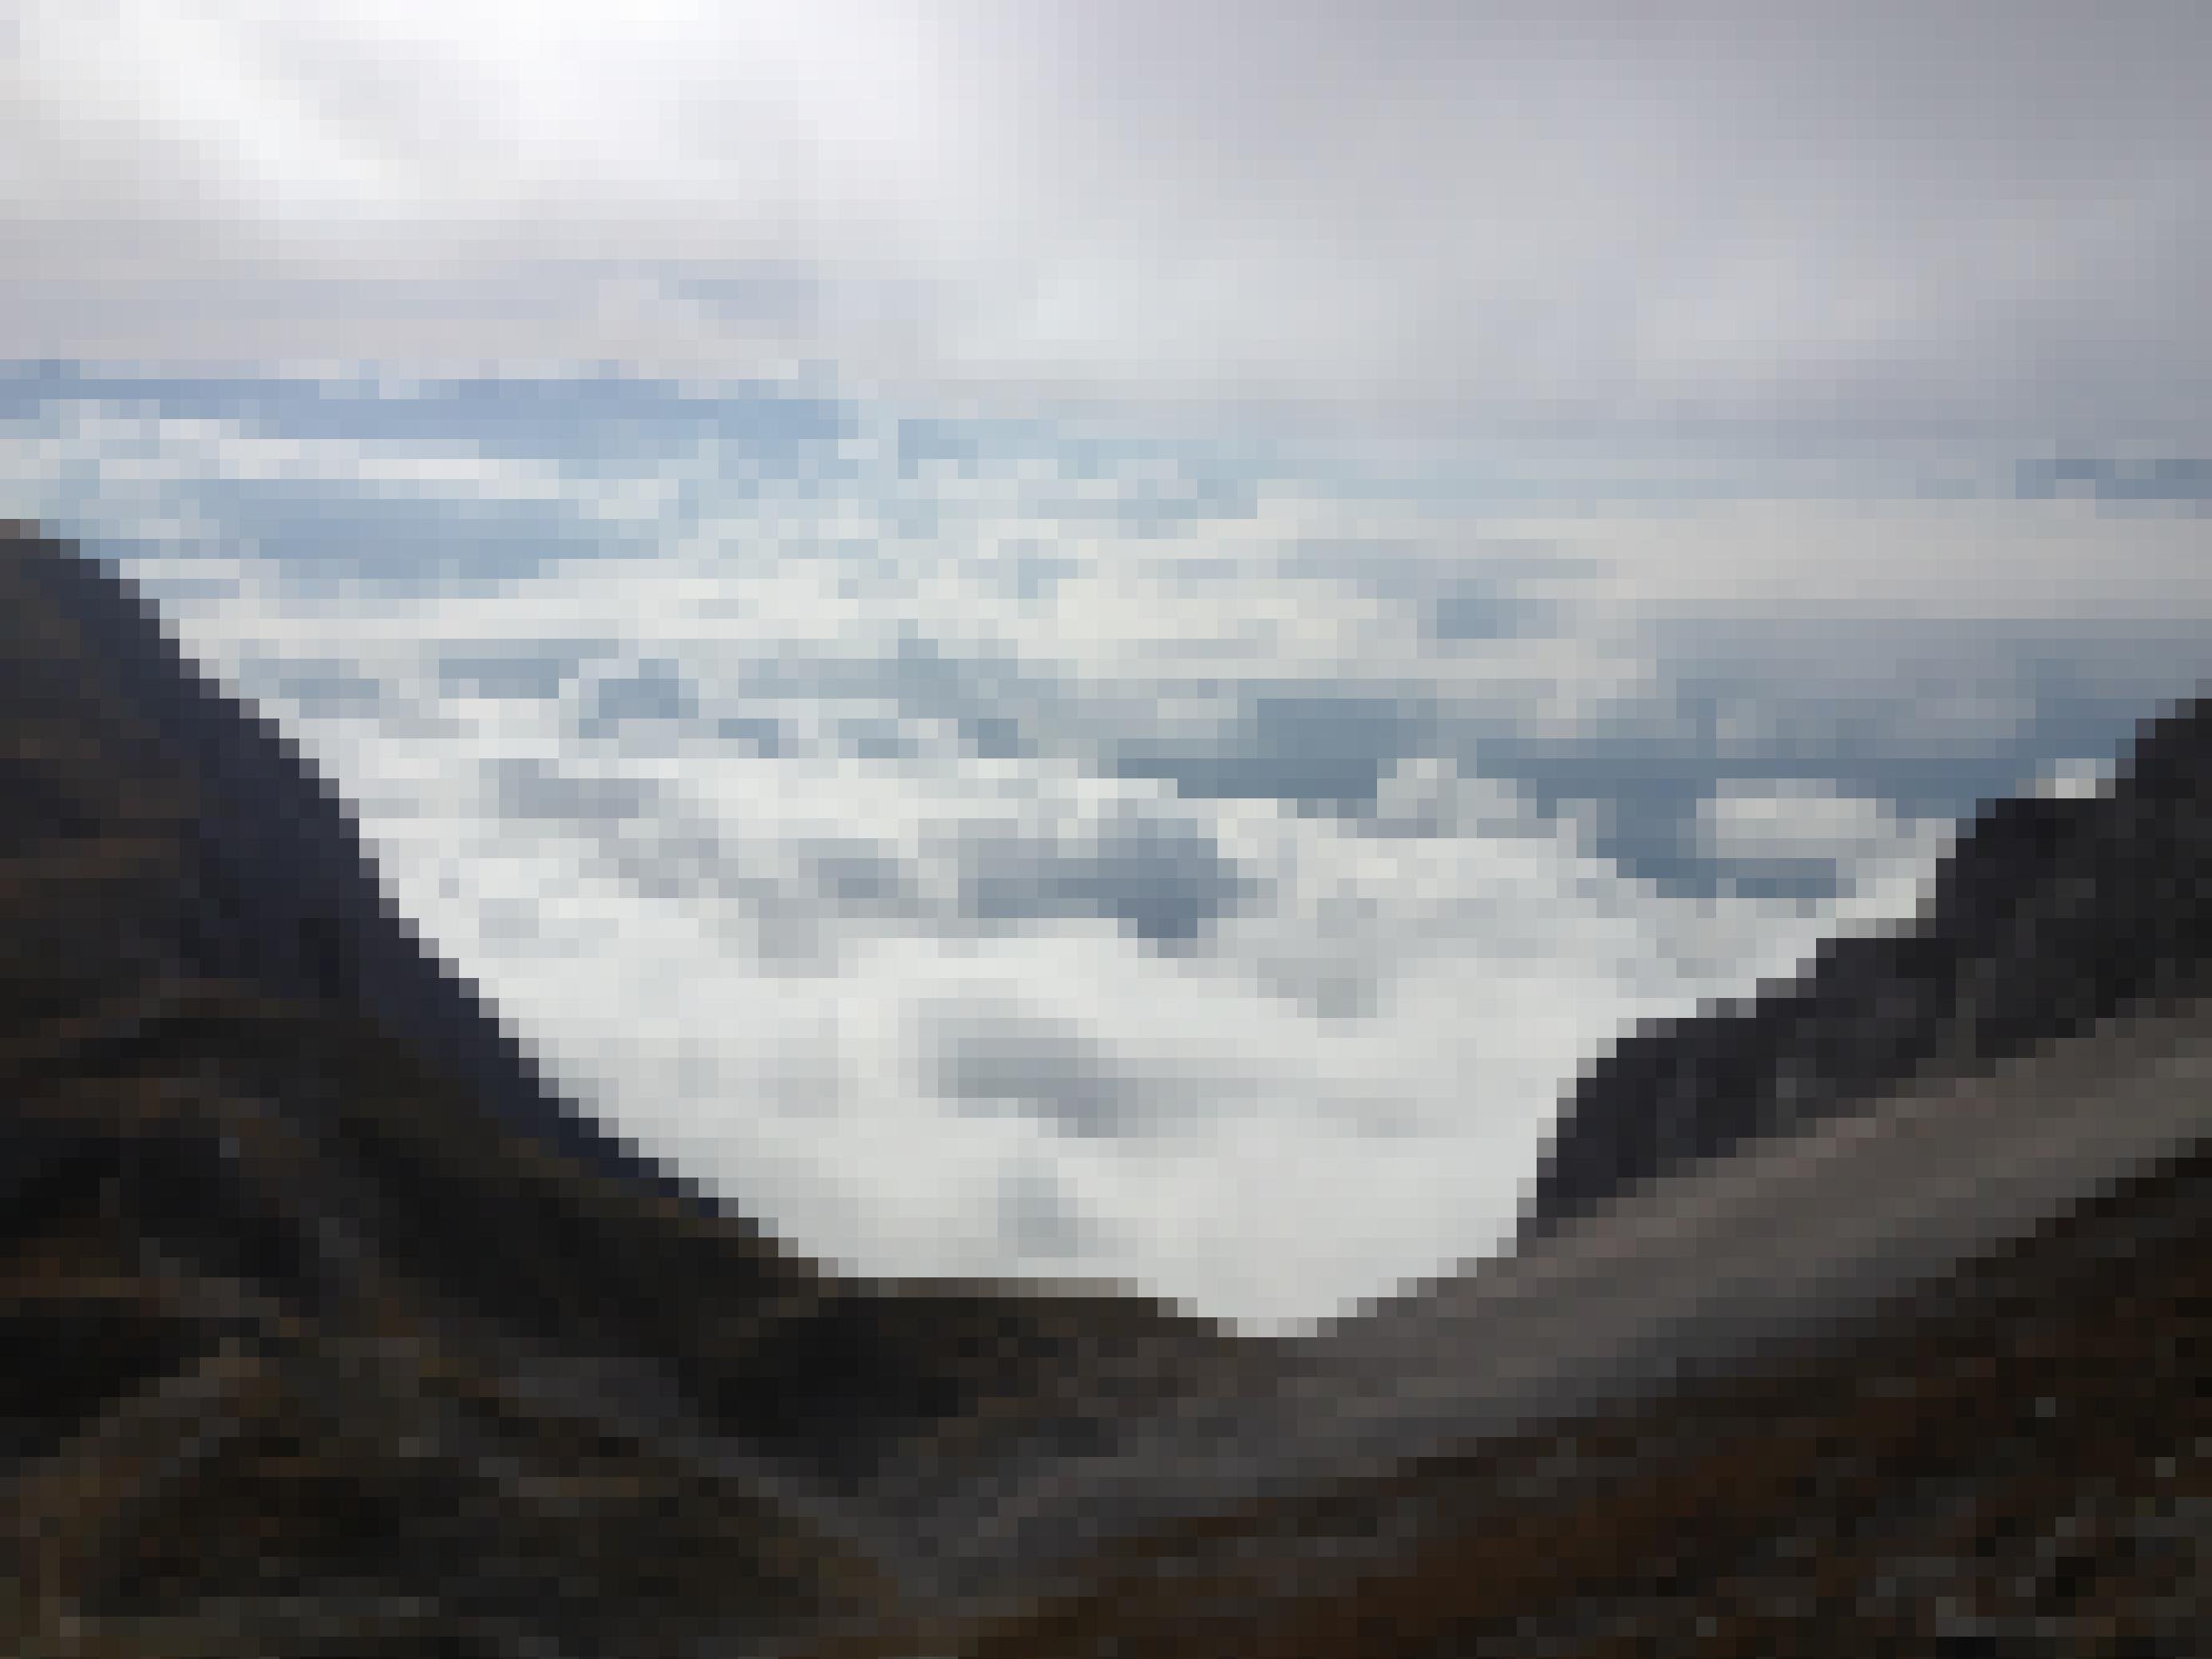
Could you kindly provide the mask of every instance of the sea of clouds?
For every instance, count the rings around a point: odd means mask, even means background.
[[[920,411],[806,381],[699,388],[602,376],[420,385],[380,378],[139,380],[51,365],[0,380],[0,511],[78,535],[143,583],[190,649],[284,727],[354,801],[395,900],[574,1094],[637,1143],[806,1249],[868,1273],[1110,1279],[1259,1330],[1298,1328],[1483,1255],[1510,1232],[1565,1086],[1616,1036],[1789,973],[1823,934],[1905,915],[1964,814],[2021,787],[2077,787],[2204,672],[2212,606],[2197,475],[1986,455],[1960,460],[1598,453],[1562,442],[1367,445]]]

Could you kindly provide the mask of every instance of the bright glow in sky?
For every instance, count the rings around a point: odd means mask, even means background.
[[[2212,122],[2200,94],[2212,15],[2192,3],[1711,4],[1655,9],[1583,0],[1538,8],[1131,0],[1107,7],[991,0],[635,6],[401,0],[346,8],[201,0],[27,0],[0,43],[1,356],[253,362],[409,357],[442,364],[597,360],[721,373],[830,357],[861,379],[1151,398],[1269,399],[1513,419],[1540,414],[1663,420],[1688,408],[1747,422],[1963,420],[2050,430],[2196,422],[2212,371],[2198,297],[2212,285]]]

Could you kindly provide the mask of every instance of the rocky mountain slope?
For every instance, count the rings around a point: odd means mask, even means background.
[[[900,1601],[897,1567],[840,1516],[839,1494],[885,1467],[956,1462],[1006,1428],[1074,1445],[1181,1377],[1248,1362],[1218,1328],[1131,1298],[945,1285],[899,1290],[842,1279],[687,1193],[572,1115],[391,911],[342,807],[275,733],[198,677],[126,586],[68,548],[13,530],[0,555],[0,1322],[5,1331],[0,1650],[139,1653],[453,1651],[743,1651],[789,1624],[880,1618]]]
[[[1923,912],[1900,927],[1829,941],[1799,978],[1767,988],[1752,1002],[1633,1036],[1598,1060],[1571,1092],[1543,1161],[1518,1242],[1533,1243],[1650,1179],[1846,1110],[1860,1109],[1920,1079],[1970,1076],[2149,1002],[2203,993],[2212,951],[2212,708],[2198,704],[2176,710],[2146,730],[2112,787],[2092,797],[2021,796],[1989,804],[1961,835]]]

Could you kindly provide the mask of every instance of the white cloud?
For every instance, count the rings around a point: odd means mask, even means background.
[[[774,458],[690,434],[628,458],[504,459],[459,445],[290,435],[279,421],[126,419],[112,409],[49,421],[9,456],[9,508],[148,542],[185,638],[275,708],[358,800],[398,898],[568,1081],[631,1134],[814,1250],[871,1272],[1111,1276],[1261,1325],[1315,1319],[1491,1247],[1511,1224],[1564,1082],[1619,1030],[1789,969],[1831,926],[1909,909],[1936,839],[1859,787],[1742,779],[1705,803],[1711,853],[1842,864],[1846,893],[1825,907],[1660,890],[1536,805],[1542,768],[1507,765],[1513,739],[1560,750],[1625,730],[1656,762],[1681,733],[1686,667],[1662,656],[1654,617],[1717,616],[1774,644],[1742,701],[1774,715],[1676,758],[1742,766],[1837,736],[1896,675],[1883,635],[1835,635],[1836,616],[1940,612],[1975,559],[2040,602],[2062,643],[2072,506],[1921,520],[1879,578],[1829,562],[1873,521],[1837,504],[1504,519],[1415,489],[1378,501],[1316,468],[1162,527],[1125,516],[1206,470],[1053,439],[906,477],[893,439],[848,465],[834,440]],[[1279,771],[1224,799],[1125,763],[1139,751],[1170,763],[1368,766],[1377,799],[1368,817],[1300,813]],[[1553,594],[1557,617],[1495,637],[1437,628],[1436,596],[1476,575]],[[2152,522],[2108,540],[2098,583],[2202,614],[2212,595],[2167,579],[2179,546]],[[1946,739],[1969,753],[2044,706],[2006,661],[1952,663],[1957,678],[2006,692],[1948,708]],[[1429,699],[1437,728],[1389,715]]]
[[[924,9],[846,0],[808,6],[392,2],[337,10],[194,0],[29,0],[0,69],[0,208],[11,221],[0,356],[630,362],[707,374],[828,356],[888,381],[1182,398],[1672,421],[1687,408],[1749,422],[1958,417],[2031,427],[2193,422],[2201,430],[2212,357],[2196,302],[2212,261],[2199,9],[2152,1],[2105,8],[1705,5],[1666,13],[1599,3],[1515,9],[1128,0],[1109,8],[969,0]]]

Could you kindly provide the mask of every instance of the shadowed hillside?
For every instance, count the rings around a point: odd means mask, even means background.
[[[16,531],[0,543],[0,1066],[9,1097],[0,1138],[8,1498],[0,1647],[129,1652],[421,1652],[431,1631],[455,1651],[673,1651],[693,1636],[733,1652],[784,1622],[895,1608],[897,1571],[838,1518],[836,1494],[885,1468],[963,1457],[1011,1425],[1075,1444],[1127,1403],[1239,1352],[1213,1328],[1128,1298],[942,1285],[899,1291],[842,1279],[683,1190],[572,1114],[390,910],[343,808],[274,732],[199,680],[128,588],[66,548]]]

